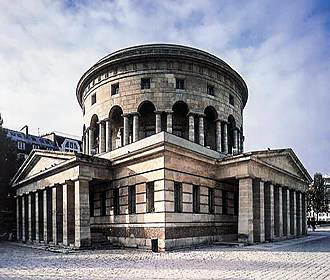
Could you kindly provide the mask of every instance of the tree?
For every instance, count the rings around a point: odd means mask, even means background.
[[[0,124],[0,210],[13,210],[13,201],[9,197],[10,186],[9,185],[12,178],[17,171],[19,167],[22,163],[22,160],[19,160],[17,156],[17,149],[14,143],[7,138],[5,131]]]
[[[323,177],[321,173],[315,173],[313,183],[309,188],[307,192],[308,200],[308,211],[313,211],[317,216],[317,222],[318,220],[318,214],[324,212],[328,212],[327,190],[325,184]]]

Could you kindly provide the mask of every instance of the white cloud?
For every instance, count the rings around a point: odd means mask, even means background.
[[[75,87],[81,75],[96,61],[110,52],[120,48],[143,43],[162,42],[185,44],[206,50],[224,59],[242,75],[249,87],[249,99],[244,113],[245,121],[246,149],[292,147],[310,171],[330,171],[328,163],[330,147],[329,108],[330,103],[329,88],[330,65],[329,52],[329,31],[325,27],[326,16],[313,12],[317,2],[305,1],[287,1],[280,4],[275,1],[84,1],[74,1],[72,6],[63,1],[0,1],[0,7],[3,12],[0,16],[0,84],[0,111],[4,117],[6,126],[17,129],[28,123],[32,132],[55,130],[77,134],[81,133],[82,115],[75,96]]]

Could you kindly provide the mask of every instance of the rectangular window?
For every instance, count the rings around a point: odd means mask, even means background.
[[[178,79],[177,77],[176,82],[176,89],[184,90],[182,89],[186,88],[184,86],[184,79]]]
[[[106,216],[106,192],[102,192],[101,194],[100,205],[101,216]]]
[[[119,197],[119,189],[114,189],[113,192],[113,203],[114,211],[114,215],[119,215],[120,213]]]
[[[214,86],[210,85],[207,85],[207,94],[213,96],[214,96]]]
[[[150,78],[142,78],[141,81],[141,89],[150,89]]]
[[[222,214],[226,215],[228,214],[227,199],[227,192],[228,191],[222,190]]]
[[[96,94],[93,94],[91,97],[91,105],[95,104],[96,102]]]
[[[154,204],[154,182],[148,182],[146,185],[146,189],[147,207],[147,212],[150,213],[155,211]]]
[[[20,150],[25,150],[25,142],[19,141],[17,143],[19,151]]]
[[[208,191],[208,201],[209,209],[209,213],[214,213],[214,190],[213,188],[209,188]]]
[[[174,194],[175,212],[182,212],[182,183],[179,182],[175,182],[174,185]]]
[[[119,83],[114,83],[116,84],[112,84],[111,87],[111,96],[118,94],[119,94]]]
[[[136,213],[136,186],[134,185],[128,187],[128,208],[129,214],[133,214]]]
[[[32,147],[34,149],[39,149],[39,145],[35,144],[33,144]]]
[[[231,93],[229,96],[229,104],[233,106],[234,106],[234,97]]]
[[[94,217],[94,193],[90,193],[90,201],[89,199],[90,203],[90,217]]]
[[[199,213],[200,211],[200,187],[196,185],[194,185],[193,188],[193,213]]]

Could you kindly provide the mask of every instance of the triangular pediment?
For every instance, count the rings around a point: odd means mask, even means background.
[[[34,150],[28,157],[24,162],[16,174],[13,179],[12,184],[15,184],[47,170],[54,168],[62,163],[75,157],[74,153],[48,151]]]
[[[292,149],[281,149],[279,150],[270,150],[264,151],[252,152],[253,156],[263,161],[272,166],[294,175],[302,179],[307,181],[311,181],[311,178],[309,174],[295,154]]]

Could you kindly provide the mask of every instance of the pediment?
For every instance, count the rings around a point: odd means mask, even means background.
[[[309,181],[311,180],[311,178],[307,171],[294,153],[292,149],[283,149],[281,150],[276,150],[262,151],[254,153],[253,156],[254,156],[270,165],[301,178],[301,179]]]
[[[42,151],[38,150],[32,152],[29,156],[24,162],[14,177],[12,183],[15,184],[21,181],[29,178],[44,171],[48,170],[55,167],[68,160],[73,158],[75,156],[74,153],[68,153],[49,151]]]

